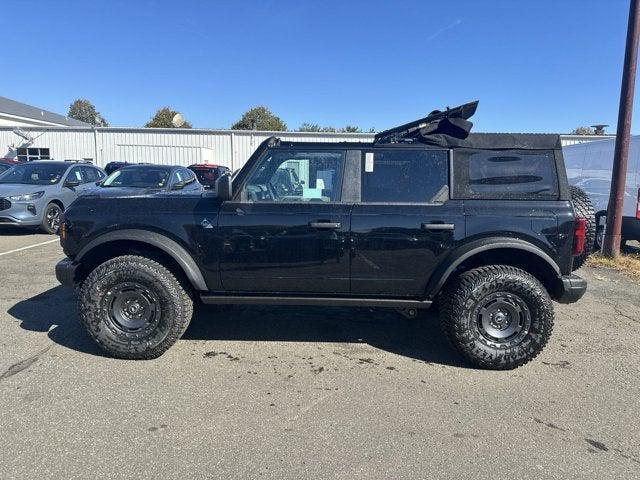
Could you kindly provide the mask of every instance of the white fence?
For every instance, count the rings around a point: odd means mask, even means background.
[[[362,141],[367,142],[372,141],[374,134],[339,133],[277,132],[236,131],[230,130],[172,129],[106,128],[46,127],[21,127],[21,132],[28,140],[17,134],[12,127],[0,127],[0,157],[16,157],[20,148],[47,148],[52,159],[90,159],[100,167],[111,161],[124,161],[184,165],[196,163],[215,163],[227,166],[233,170],[241,167],[261,142],[274,134],[283,140],[327,142]],[[561,137],[564,145],[603,139],[611,136],[584,136],[566,135]]]

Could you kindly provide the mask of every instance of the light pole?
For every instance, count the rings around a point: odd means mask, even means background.
[[[639,0],[630,0],[630,5],[624,62],[615,148],[611,187],[607,217],[606,231],[603,246],[603,255],[610,257],[616,257],[620,252],[622,216],[630,138],[636,70],[637,65],[638,37],[640,30],[640,19]]]

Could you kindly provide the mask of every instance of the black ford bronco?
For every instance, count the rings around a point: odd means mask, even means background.
[[[438,303],[443,330],[454,347],[474,365],[495,369],[515,368],[534,358],[548,342],[554,319],[552,300],[566,304],[582,298],[587,282],[572,273],[574,258],[583,253],[586,221],[575,214],[558,135],[530,134],[470,134],[471,118],[478,102],[435,112],[420,120],[377,134],[373,143],[329,143],[285,142],[273,137],[263,142],[239,172],[219,178],[215,191],[179,195],[159,194],[103,198],[100,191],[80,197],[66,212],[60,235],[66,258],[57,265],[56,274],[61,284],[79,287],[79,318],[91,337],[109,353],[119,358],[146,359],[158,357],[180,338],[191,320],[194,302],[209,304],[247,304],[343,305],[421,309]]]

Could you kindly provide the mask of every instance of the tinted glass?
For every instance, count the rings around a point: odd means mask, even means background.
[[[100,173],[97,169],[90,167],[80,167],[82,168],[82,172],[84,176],[84,181],[85,183],[94,182],[98,181],[101,178],[99,174]]]
[[[342,173],[344,161],[344,151],[296,151],[272,150],[262,157],[257,167],[251,174],[243,189],[242,196],[243,200],[253,201],[314,202],[327,202],[338,201],[340,196]]]
[[[72,168],[68,175],[66,179],[68,181],[77,181],[81,183],[84,183],[81,172],[80,167],[75,167],[73,168]]]
[[[557,176],[553,151],[499,151],[457,150],[454,156],[454,169],[455,191],[456,197],[474,199],[500,199],[504,198],[519,199],[544,198],[557,198],[558,194]]]
[[[187,169],[183,169],[182,172],[183,176],[185,181],[190,182],[194,181],[195,179],[195,175],[191,171]]]
[[[442,203],[448,199],[448,152],[436,150],[401,150],[396,149],[363,153],[361,202],[415,203]]]
[[[19,184],[42,185],[49,185],[56,184],[60,181],[68,167],[66,164],[57,165],[36,163],[18,165],[3,174],[0,178],[0,184]]]
[[[194,168],[193,171],[201,184],[209,186],[214,186],[217,178],[219,177],[219,168]]]
[[[11,166],[7,164],[4,164],[0,163],[0,173],[2,173],[11,168]]]
[[[164,188],[167,184],[169,178],[170,170],[166,168],[145,167],[141,168],[137,167],[126,167],[112,173],[102,184],[105,187],[121,187],[144,188]]]

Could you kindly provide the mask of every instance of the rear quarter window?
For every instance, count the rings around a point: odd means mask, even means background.
[[[519,150],[499,151],[477,150],[455,150],[453,164],[454,176],[454,198],[470,199],[557,199],[559,194],[557,174],[554,151],[525,151]]]

